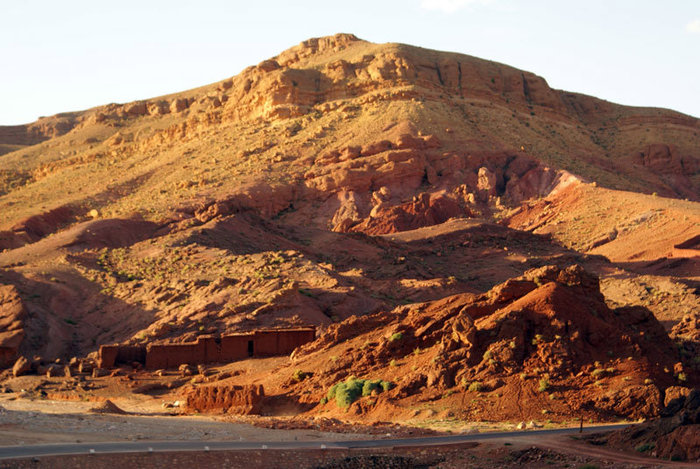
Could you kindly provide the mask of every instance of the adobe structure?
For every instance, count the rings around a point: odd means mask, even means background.
[[[201,336],[194,342],[166,344],[130,345],[101,345],[99,352],[99,367],[104,368],[112,368],[121,364],[141,363],[146,369],[160,369],[175,368],[183,364],[192,365],[229,362],[250,357],[258,357],[290,354],[297,347],[315,340],[316,328],[312,326],[303,328],[258,330],[221,336]]]

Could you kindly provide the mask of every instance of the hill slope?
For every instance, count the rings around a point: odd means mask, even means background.
[[[0,128],[0,283],[3,289],[2,320],[7,332],[0,336],[3,365],[20,355],[40,354],[45,360],[88,354],[105,342],[188,341],[201,334],[312,323],[324,327],[357,316],[386,313],[404,305],[440,301],[453,295],[482,294],[494,286],[546,264],[565,270],[576,263],[600,276],[607,309],[636,305],[651,310],[671,336],[677,341],[676,359],[690,371],[698,345],[697,240],[700,235],[700,120],[668,110],[625,107],[591,97],[551,89],[543,78],[508,66],[471,57],[398,44],[374,44],[343,34],[306,41],[229,79],[193,90],[134,103],[116,104],[44,118],[30,125]],[[672,352],[665,351],[668,372],[649,371],[662,390],[673,378]],[[618,360],[628,350],[621,346],[612,350]],[[567,314],[554,303],[552,315]],[[626,335],[624,323],[613,334]]]

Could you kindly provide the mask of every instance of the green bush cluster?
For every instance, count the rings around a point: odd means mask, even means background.
[[[326,397],[322,400],[322,404],[334,399],[339,408],[347,408],[356,400],[361,396],[365,397],[371,395],[374,390],[380,393],[392,389],[394,385],[390,382],[382,380],[378,380],[358,379],[354,377],[350,377],[344,381],[339,382],[332,386],[328,391]]]

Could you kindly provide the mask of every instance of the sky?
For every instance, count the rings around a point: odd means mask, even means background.
[[[355,0],[351,2],[304,0],[291,1],[241,0],[122,0],[115,2],[72,0],[0,0],[0,125],[28,123],[42,116],[84,109],[112,102],[127,102],[190,89],[227,78],[306,39],[345,32],[375,43],[398,42],[434,49],[458,52],[508,64],[543,76],[553,88],[584,93],[621,104],[663,107],[700,117],[700,0]]]

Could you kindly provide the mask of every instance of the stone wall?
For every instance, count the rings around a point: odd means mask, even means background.
[[[269,330],[261,330],[218,337],[210,336],[199,337],[196,342],[167,344],[150,344],[146,346],[104,345],[100,347],[100,368],[110,368],[120,364],[142,363],[148,369],[160,369],[175,368],[182,364],[194,365],[212,363],[224,363],[250,357],[272,356],[289,354],[297,347],[315,340],[315,327]]]

